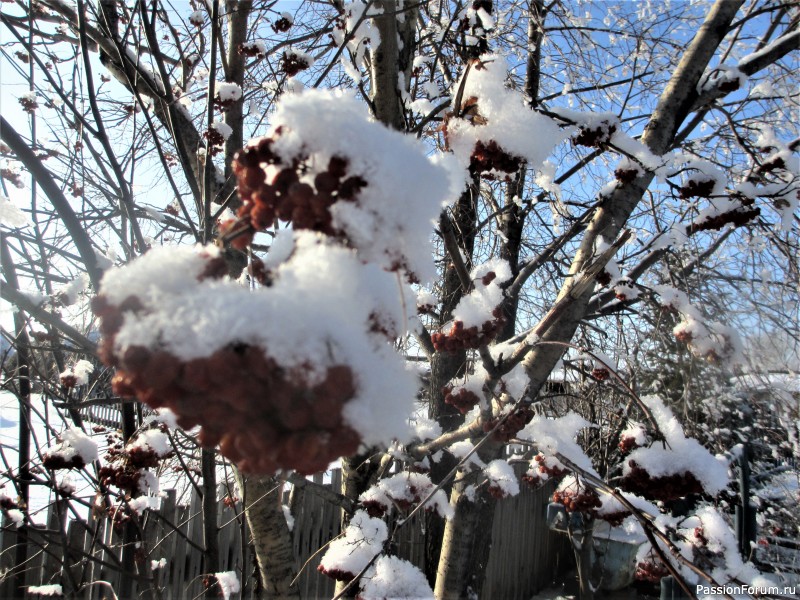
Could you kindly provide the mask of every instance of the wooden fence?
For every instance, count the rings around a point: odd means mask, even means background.
[[[554,581],[562,573],[574,565],[567,539],[549,531],[544,520],[550,489],[531,490],[524,486],[519,496],[499,501],[493,527],[493,545],[482,598],[496,600],[525,600]],[[51,510],[46,529],[26,528],[29,550],[25,573],[26,585],[61,584],[65,591],[75,590],[74,582],[79,582],[79,591],[69,596],[86,600],[113,598],[108,589],[119,590],[121,535],[104,519],[88,523],[76,519],[70,520],[65,528],[59,527],[59,517]],[[146,561],[165,560],[165,565],[155,571],[155,582],[141,580],[134,583],[133,597],[152,598],[152,583],[160,587],[162,600],[190,600],[202,596],[205,571],[202,558],[203,534],[200,498],[195,494],[189,506],[177,506],[175,492],[169,490],[157,514],[147,513],[144,530],[146,547],[152,549]],[[340,510],[306,489],[295,503],[293,536],[298,569],[303,568],[298,580],[302,599],[332,598],[334,581],[316,571],[323,553],[314,554],[340,532]],[[252,563],[235,510],[219,502],[220,571],[236,571],[243,585],[243,591],[232,596],[234,600],[255,598]],[[397,554],[421,567],[424,563],[424,526],[419,519],[400,529],[397,544]],[[0,598],[12,596],[12,577],[6,575],[14,565],[14,549],[19,537],[13,528],[4,527],[0,533]],[[339,490],[341,473],[335,469],[328,485]],[[314,482],[323,484],[322,475],[317,475]]]

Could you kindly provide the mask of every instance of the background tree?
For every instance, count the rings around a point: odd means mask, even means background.
[[[169,260],[150,249],[215,242],[223,253],[202,278],[229,275],[258,291],[275,286],[273,270],[301,268],[299,256],[317,256],[294,237],[295,254],[286,255],[286,223],[330,236],[334,258],[344,244],[371,263],[417,285],[413,252],[388,238],[425,240],[427,224],[411,226],[413,216],[439,213],[434,230],[436,272],[421,295],[418,322],[402,307],[392,323],[372,320],[370,335],[387,334],[401,353],[429,367],[422,403],[440,430],[432,439],[403,440],[402,450],[385,451],[395,428],[360,435],[347,447],[342,494],[329,498],[345,508],[343,525],[367,523],[357,503],[377,494],[398,451],[408,465],[429,461],[431,490],[449,493],[450,518],[428,515],[426,576],[437,598],[480,595],[496,501],[512,492],[498,483],[508,441],[525,442],[523,460],[556,460],[582,477],[577,485],[616,496],[606,483],[627,472],[629,461],[615,449],[630,420],[644,423],[655,445],[683,445],[659,430],[673,421],[658,402],[640,399],[656,379],[672,402],[687,399],[663,363],[681,357],[696,368],[708,361],[727,372],[743,362],[737,335],[781,329],[793,345],[797,335],[797,133],[790,117],[796,109],[797,6],[786,2],[672,3],[655,10],[647,5],[570,2],[408,4],[391,2],[268,4],[211,0],[188,11],[159,2],[37,0],[3,6],[3,72],[22,91],[14,94],[29,123],[3,114],[3,185],[28,222],[4,203],[3,297],[21,311],[5,329],[16,350],[16,369],[7,380],[19,399],[21,424],[31,420],[28,381],[59,402],[59,415],[82,428],[78,408],[88,401],[136,396],[158,406],[174,400],[166,390],[148,394],[135,378],[134,362],[104,346],[103,361],[121,369],[113,393],[100,363],[88,388],[76,360],[95,358],[97,323],[87,310],[88,298],[101,292],[107,303],[95,305],[106,341],[118,333],[113,318],[138,309],[112,294],[152,293],[114,270],[123,291],[101,288],[101,276],[113,265],[151,265],[153,294],[211,293],[204,287],[169,290]],[[237,475],[266,594],[296,597],[291,536],[279,504],[255,501],[282,484],[308,485],[302,476],[253,467],[252,450],[229,444],[198,416],[178,415],[208,431],[200,438],[207,572],[215,573],[217,442],[228,459],[250,460],[251,474]],[[326,131],[363,131],[365,146],[385,140],[375,156],[397,152],[396,169],[407,189],[347,169],[361,159],[357,142],[339,151],[347,160],[324,162]],[[400,223],[373,208],[368,217],[392,230],[360,232],[340,208],[351,199],[360,210],[381,186],[400,197],[431,174],[439,175]],[[594,464],[543,440],[542,417],[566,418],[574,410],[602,428],[581,438]],[[541,396],[548,377],[564,364],[582,374],[590,402],[555,405]],[[418,142],[407,144],[354,118],[352,107],[304,88],[348,90],[376,121]],[[29,432],[21,426],[19,464],[8,467],[24,507],[30,475]],[[90,473],[107,505],[142,492],[104,476]],[[488,468],[475,470],[452,454],[430,464],[438,451],[467,440]],[[134,444],[142,418],[140,404],[122,400],[122,442]],[[328,373],[320,376],[334,390],[319,394],[350,399],[359,386]],[[212,321],[229,324],[243,311],[244,299],[216,312]],[[672,564],[649,532],[654,551],[678,579],[697,577]],[[596,380],[610,377],[614,366],[620,374],[619,389],[608,393]],[[270,138],[237,155],[248,139],[268,133]],[[698,380],[692,371],[679,374],[685,390]],[[368,378],[363,365],[352,363],[353,379]],[[201,263],[179,254],[187,273]],[[55,476],[34,480],[37,485],[58,487]],[[427,151],[445,162],[414,162]],[[127,524],[129,547],[137,538],[136,526]],[[318,210],[300,204],[325,196]],[[735,575],[705,568],[716,579]],[[678,339],[657,346],[656,335]],[[122,568],[134,571],[131,551]],[[299,467],[276,459],[272,467]]]

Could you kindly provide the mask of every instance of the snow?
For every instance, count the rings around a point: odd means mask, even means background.
[[[508,66],[506,60],[498,55],[485,55],[481,57],[482,68],[474,67],[460,77],[451,90],[452,97],[456,98],[463,82],[462,103],[471,98],[477,98],[477,108],[481,123],[465,118],[451,118],[447,124],[448,144],[463,167],[468,168],[475,143],[495,141],[506,153],[526,159],[530,169],[537,171],[541,169],[542,164],[556,145],[567,138],[568,132],[560,129],[553,120],[526,107],[523,93],[506,88],[505,82]],[[458,112],[462,110],[460,106],[453,108]]]
[[[71,461],[73,457],[78,456],[86,464],[90,463],[98,458],[98,445],[79,429],[75,428],[70,428],[60,434],[62,442],[56,447],[45,452],[46,456],[59,455],[66,461]]]
[[[642,397],[642,401],[648,406],[669,447],[665,448],[655,444],[650,447],[636,449],[630,453],[623,469],[623,475],[630,473],[632,461],[645,470],[653,479],[683,473],[691,473],[700,483],[708,494],[715,495],[727,488],[729,481],[728,470],[725,462],[710,454],[697,440],[685,437],[682,427],[671,411],[660,397],[652,395]]]
[[[380,505],[386,512],[390,512],[397,502],[401,506],[410,507],[426,498],[435,487],[427,475],[419,473],[402,472],[395,475],[381,480],[358,497],[360,502],[368,502]],[[434,510],[444,518],[451,519],[455,513],[450,506],[446,493],[442,490],[437,490],[428,501],[428,508]]]
[[[161,507],[161,498],[157,496],[143,496],[145,495],[130,499],[127,502],[131,510],[141,515],[146,510],[158,511]]]
[[[237,575],[235,571],[227,571],[223,572],[214,573],[221,589],[224,600],[229,600],[230,596],[240,591],[240,583]]]
[[[83,292],[88,288],[89,282],[88,274],[82,274],[72,281],[62,285],[55,289],[55,296],[60,299],[63,305],[71,305],[77,302],[79,294]]]
[[[383,550],[383,544],[388,536],[387,524],[380,518],[371,518],[363,509],[354,513],[350,523],[346,528],[344,537],[335,538],[330,544],[319,565],[323,571],[331,573],[339,572],[357,575],[379,553]]]
[[[518,480],[512,466],[505,459],[496,459],[489,463],[489,465],[484,469],[483,473],[487,477],[490,487],[499,489],[504,497],[519,495],[520,489]]]
[[[24,514],[18,509],[9,509],[5,512],[11,522],[15,524],[17,527],[21,526],[24,520]]]
[[[0,195],[0,225],[12,228],[20,228],[30,226],[31,222],[28,216],[19,208],[6,196]]]
[[[422,441],[434,439],[442,434],[441,425],[434,420],[420,415],[414,415],[411,420],[411,424],[414,431],[414,435]]]
[[[49,584],[51,585],[32,586],[28,586],[27,591],[31,595],[35,594],[45,596],[63,596],[62,586],[58,584]]]
[[[469,439],[456,442],[450,445],[447,449],[454,457],[461,461],[474,450],[474,445]],[[479,468],[483,468],[487,467],[477,453],[472,453],[465,463],[465,466],[474,465]]]
[[[167,434],[157,429],[149,429],[138,434],[134,441],[129,444],[129,449],[138,448],[149,448],[159,457],[164,457],[172,453],[173,449]]]
[[[298,159],[305,159],[307,170],[303,180],[313,184],[315,175],[327,169],[331,157],[336,156],[348,159],[347,176],[359,176],[367,182],[353,202],[336,202],[331,209],[334,227],[344,233],[363,260],[376,263],[388,269],[402,265],[424,283],[436,277],[432,259],[431,232],[444,204],[458,197],[463,187],[463,177],[442,159],[434,160],[427,157],[424,145],[413,137],[399,133],[371,120],[365,106],[351,95],[330,91],[310,89],[302,93],[286,96],[278,106],[268,135],[275,137],[273,148],[287,165]]]
[[[511,271],[507,261],[500,259],[492,259],[474,268],[470,276],[475,287],[461,299],[452,313],[454,319],[463,322],[465,328],[479,327],[484,323],[495,319],[491,312],[503,301],[503,290],[500,286],[511,278]],[[488,284],[483,282],[484,277],[491,277],[490,272],[495,275]]]
[[[226,123],[221,121],[215,121],[211,124],[211,128],[221,135],[224,140],[227,140],[233,132],[232,128]]]
[[[393,275],[374,265],[362,263],[355,251],[331,242],[324,236],[306,231],[287,234],[294,247],[288,259],[275,268],[273,286],[250,290],[230,280],[198,279],[209,259],[219,254],[215,247],[158,247],[124,267],[107,272],[101,283],[101,292],[116,306],[130,296],[138,297],[145,309],[137,314],[127,311],[115,341],[115,351],[121,355],[131,345],[162,349],[185,361],[207,356],[230,344],[243,343],[260,347],[283,368],[301,368],[310,380],[321,377],[328,367],[345,364],[357,374],[355,397],[344,406],[344,418],[367,444],[381,444],[393,439],[407,440],[411,431],[406,421],[412,413],[417,387],[416,374],[405,369],[404,361],[380,335],[369,331],[376,314],[382,326],[400,335],[414,319],[414,293]],[[278,248],[282,258],[286,248]]]
[[[216,95],[219,100],[223,102],[233,102],[242,98],[242,89],[238,84],[231,82],[216,82],[215,87]]]
[[[747,76],[739,68],[725,65],[720,65],[702,77],[697,85],[697,92],[701,94],[712,90],[731,91],[742,88],[747,81]]]
[[[554,456],[558,453],[586,472],[599,477],[592,465],[591,461],[574,439],[582,428],[596,427],[575,412],[569,412],[565,416],[553,419],[540,415],[535,416],[518,435],[519,439],[531,440],[542,454]]]
[[[358,597],[367,600],[425,600],[434,598],[433,592],[429,585],[425,576],[419,569],[409,562],[394,556],[381,556],[376,561],[367,571],[361,579],[361,590]]]
[[[151,570],[155,571],[156,570],[166,567],[167,563],[167,562],[166,558],[162,558],[158,560],[151,560]]]

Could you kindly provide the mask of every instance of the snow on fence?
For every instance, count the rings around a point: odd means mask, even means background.
[[[105,518],[88,522],[74,519],[69,521],[65,531],[59,526],[59,517],[51,506],[47,528],[28,528],[19,536],[13,528],[4,526],[0,532],[0,598],[12,597],[13,578],[7,570],[14,567],[14,547],[26,534],[29,546],[25,575],[25,585],[61,584],[66,594],[74,591],[77,583],[80,592],[71,597],[95,600],[110,598],[109,587],[120,593],[121,536]],[[493,546],[482,598],[528,598],[555,580],[556,576],[574,565],[566,537],[552,533],[545,523],[545,513],[551,489],[532,490],[524,486],[519,496],[499,501],[493,527]],[[195,599],[202,596],[205,573],[202,554],[203,534],[200,497],[194,494],[188,507],[177,505],[175,492],[169,489],[158,513],[147,513],[143,533],[151,552],[139,569],[144,572],[163,558],[163,566],[153,571],[163,600]],[[298,569],[302,568],[298,581],[301,599],[332,598],[334,581],[316,571],[323,553],[314,553],[340,532],[340,510],[307,489],[294,502],[295,527],[293,533]],[[253,558],[242,538],[242,527],[235,510],[218,502],[220,571],[236,571],[242,583],[242,593],[231,595],[235,600],[255,598]],[[396,547],[399,555],[424,569],[424,515],[400,529]],[[143,578],[134,582],[133,597],[149,598],[152,583]],[[329,485],[339,490],[341,472],[333,470]],[[323,484],[322,474],[314,476],[315,483]],[[28,598],[41,598],[30,593]]]

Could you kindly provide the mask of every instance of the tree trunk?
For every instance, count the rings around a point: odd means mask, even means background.
[[[742,1],[717,0],[686,52],[662,95],[641,140],[655,153],[663,153],[668,149],[680,124],[687,116],[697,95],[696,85],[724,36]],[[477,527],[492,530],[493,512],[483,515],[481,504],[466,502],[457,486],[450,497],[456,512],[455,518],[447,524],[435,591],[437,599],[461,597],[466,582],[474,583],[476,577],[482,577],[484,573],[471,571],[482,566],[474,558],[476,550],[471,529]],[[573,275],[581,272],[593,257],[596,238],[601,235],[606,239],[616,239],[653,178],[652,174],[648,173],[629,184],[622,184],[617,187],[610,200],[598,209],[587,230],[570,270]],[[577,277],[570,277],[563,286],[558,299],[569,299],[547,330],[539,333],[543,341],[567,342],[572,338],[585,312],[593,291],[591,286],[579,293],[575,289]],[[530,380],[529,395],[535,397],[565,350],[562,346],[544,344],[533,348],[526,357],[524,363]]]
[[[245,514],[253,539],[253,545],[259,569],[259,575],[262,585],[262,597],[269,599],[299,598],[299,591],[296,585],[292,583],[296,575],[295,560],[292,537],[282,509],[282,494],[283,482],[273,477],[245,476],[237,470],[235,471],[243,502]]]

